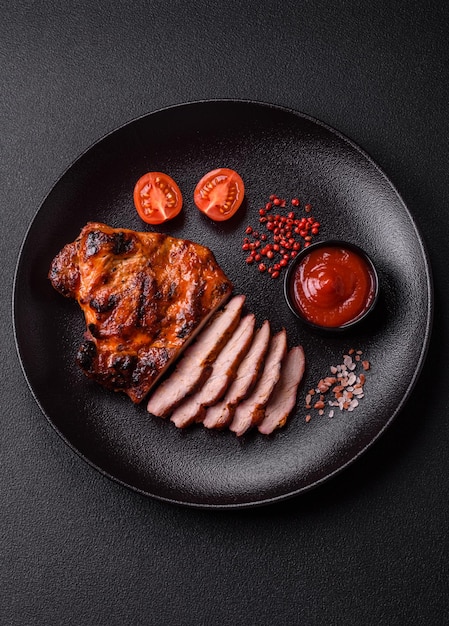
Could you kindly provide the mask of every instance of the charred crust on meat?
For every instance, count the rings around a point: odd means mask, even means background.
[[[98,313],[104,313],[109,311],[113,309],[117,304],[119,297],[115,294],[110,294],[106,300],[101,301],[96,298],[92,298],[89,302],[90,307]]]
[[[92,230],[87,235],[85,245],[85,258],[88,258],[99,253],[102,248],[108,246],[114,255],[123,255],[132,252],[135,246],[135,242],[132,236],[122,231],[119,231],[111,234],[98,230]]]
[[[143,377],[149,375],[153,375],[157,372],[157,368],[155,360],[151,356],[147,356],[140,359],[132,374],[131,380],[134,385],[139,385],[142,381]]]
[[[77,362],[83,370],[89,371],[93,364],[94,360],[97,355],[97,351],[96,346],[94,342],[87,339],[80,345],[76,358]]]
[[[127,254],[133,251],[135,244],[134,238],[129,234],[122,231],[113,234],[112,237],[113,248],[112,250],[113,254],[118,255],[122,255]]]
[[[175,296],[177,289],[177,285],[175,282],[171,282],[169,288],[167,295],[167,298],[172,298]]]
[[[219,295],[223,295],[230,291],[230,286],[228,282],[223,282],[216,286],[216,291]]]
[[[54,288],[65,297],[72,297],[73,291],[68,281],[65,281],[63,277],[56,267],[52,267],[52,268],[49,274],[49,278]]]
[[[48,277],[54,288],[66,297],[74,297],[79,287],[80,278],[77,254],[79,248],[73,243],[64,245],[64,247],[52,261],[48,275]]]
[[[139,277],[141,284],[141,289],[138,300],[138,305],[136,313],[137,319],[137,324],[140,325],[144,319],[145,315],[151,296],[152,292],[154,288],[154,279],[148,275],[144,274]]]
[[[183,338],[189,335],[195,325],[192,321],[188,322],[184,322],[180,329],[176,332],[177,337],[182,338]]]
[[[52,283],[56,283],[58,280],[60,276],[60,271],[56,263],[56,259],[55,259],[50,268],[50,270],[48,276],[50,280]]]
[[[140,356],[136,365],[132,373],[131,381],[136,386],[140,386],[145,379],[149,376],[153,376],[160,372],[168,363],[172,355],[165,347],[151,349],[143,355]]]
[[[88,258],[97,254],[100,250],[101,246],[107,242],[108,236],[107,234],[98,230],[94,230],[89,232],[86,238],[85,247],[85,258]]]
[[[129,372],[136,368],[137,360],[137,356],[128,354],[116,357],[111,365],[115,368],[113,369],[124,372]]]

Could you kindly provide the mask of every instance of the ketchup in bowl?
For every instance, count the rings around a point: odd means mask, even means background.
[[[285,293],[289,306],[295,314],[313,326],[329,329],[343,329],[362,319],[372,308],[377,298],[378,288],[377,274],[371,260],[357,245],[339,241],[325,241],[313,245],[303,250],[287,273],[285,285]]]

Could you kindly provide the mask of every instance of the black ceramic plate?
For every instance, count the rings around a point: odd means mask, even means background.
[[[376,440],[402,407],[417,378],[425,356],[430,333],[432,293],[428,261],[414,221],[391,182],[363,151],[331,128],[302,114],[269,105],[236,101],[213,101],[187,104],[158,111],[125,125],[97,142],[67,170],[45,199],[27,233],[17,268],[14,299],[14,318],[17,346],[27,381],[42,411],[60,435],[82,457],[106,475],[139,492],[173,502],[202,507],[243,507],[275,501],[310,489],[344,468]],[[297,405],[286,427],[268,438],[253,432],[239,439],[230,432],[211,432],[200,426],[180,432],[168,421],[150,418],[143,404],[137,408],[124,396],[108,392],[86,379],[73,362],[83,331],[83,317],[77,305],[55,292],[46,277],[51,260],[66,242],[72,241],[86,222],[94,220],[138,230],[152,229],[139,220],[133,207],[132,192],[136,180],[148,170],[165,171],[177,181],[185,197],[182,215],[158,229],[209,246],[234,284],[236,293],[246,293],[248,309],[256,313],[259,324],[268,317],[274,330],[286,327],[290,345],[302,343],[309,361]],[[274,280],[245,264],[241,246],[247,224],[257,224],[258,212],[271,193],[312,203],[314,216],[321,222],[320,238],[344,239],[360,244],[375,262],[380,277],[381,299],[369,326],[359,327],[348,335],[320,336],[300,325],[283,302],[282,280]],[[365,387],[365,397],[355,412],[316,417],[305,423],[304,395],[350,347],[361,349],[372,365]],[[218,224],[210,221],[195,208],[192,198],[194,187],[204,173],[221,165],[236,169],[246,183],[246,204],[230,222]]]

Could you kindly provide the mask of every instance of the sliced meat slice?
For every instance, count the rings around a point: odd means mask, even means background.
[[[270,342],[270,325],[267,319],[257,331],[248,352],[238,368],[235,379],[230,386],[223,399],[207,409],[203,422],[204,426],[211,429],[215,428],[219,429],[228,426],[232,419],[236,407],[241,400],[243,400],[252,389],[260,374],[262,367],[264,358]]]
[[[285,423],[296,402],[297,390],[303,376],[305,369],[305,356],[302,346],[296,346],[289,351],[282,364],[281,375],[279,380],[275,387],[265,408],[264,416],[258,427],[259,432],[263,434],[270,434],[276,429],[282,427]]]
[[[235,374],[239,364],[247,352],[253,338],[255,322],[255,316],[251,313],[242,319],[227,343],[220,352],[213,364],[211,374],[197,392],[187,398],[176,408],[171,417],[171,421],[179,428],[187,427],[195,421],[202,421],[205,411],[205,407],[215,403],[224,394]]]
[[[244,294],[233,297],[226,306],[197,337],[194,343],[188,347],[173,373],[158,387],[150,397],[147,406],[147,411],[156,416],[165,417],[173,411],[187,395],[192,393],[210,374],[212,363],[240,321],[240,317],[245,300]]]
[[[239,436],[243,434],[251,427],[258,424],[263,417],[265,407],[275,386],[280,378],[281,366],[287,350],[287,338],[285,329],[283,329],[272,338],[265,361],[262,373],[254,389],[248,398],[239,403],[236,409],[232,422],[229,429],[234,432]]]

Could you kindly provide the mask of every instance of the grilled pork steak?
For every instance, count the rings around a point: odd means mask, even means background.
[[[232,290],[231,283],[217,263],[212,252],[199,244],[158,233],[116,229],[100,223],[88,223],[75,241],[66,245],[53,260],[48,274],[53,287],[64,295],[77,300],[84,313],[87,329],[76,359],[85,374],[107,388],[127,394],[136,404],[146,396],[155,383],[209,319],[228,299]]]

